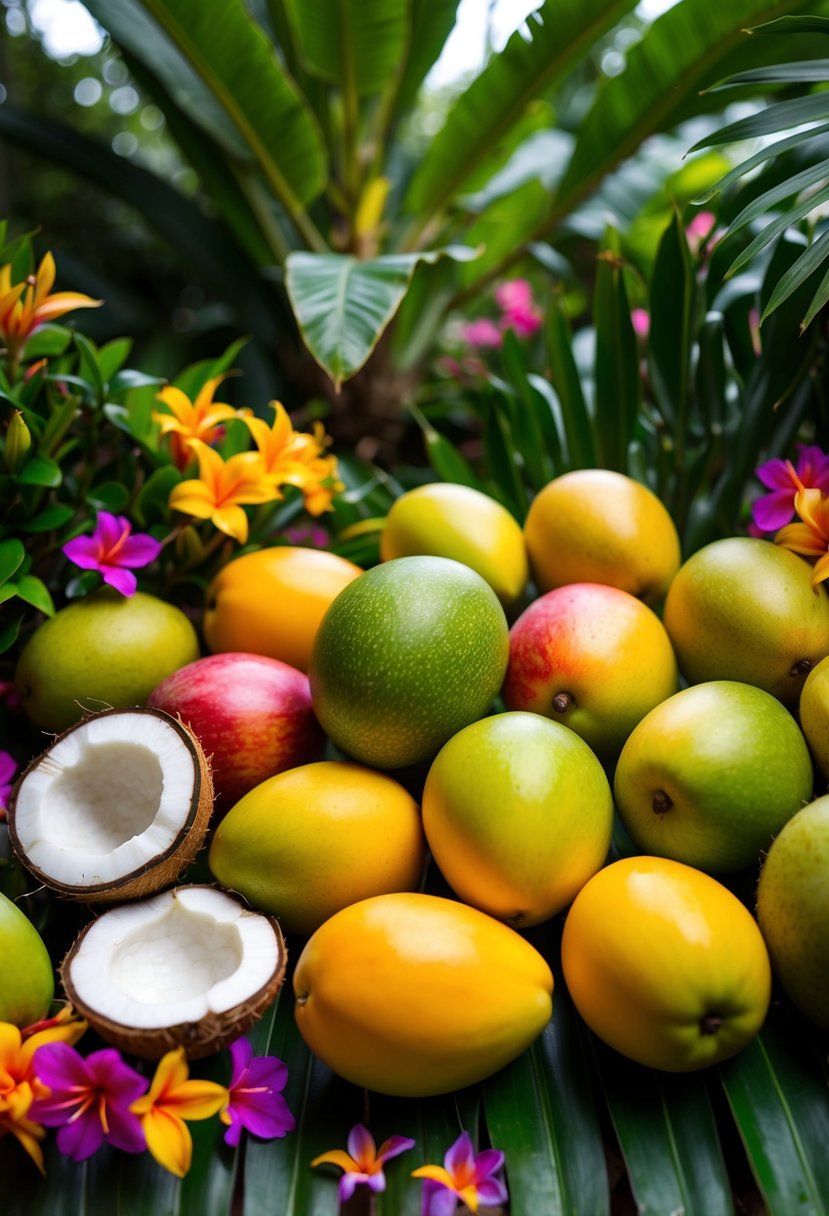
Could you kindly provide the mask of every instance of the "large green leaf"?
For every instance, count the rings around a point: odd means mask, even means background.
[[[315,359],[331,378],[337,388],[364,365],[400,305],[419,261],[432,262],[444,255],[463,262],[477,256],[476,251],[461,245],[426,253],[390,255],[362,261],[351,255],[292,253],[287,260],[286,287],[304,342]]]
[[[829,1142],[829,1105],[825,1075],[819,1073],[819,1053],[810,1046],[811,1031],[782,1010],[773,1012],[762,1032],[745,1050],[721,1068],[722,1082],[752,1168],[772,1216],[825,1216],[829,1211],[829,1173],[826,1168],[826,1147]]]
[[[547,0],[528,20],[529,38],[516,31],[501,53],[493,58],[452,108],[445,124],[432,143],[413,177],[404,205],[416,219],[411,239],[421,232],[432,217],[450,203],[478,164],[488,155],[491,148],[523,114],[528,105],[566,71],[571,71],[577,62],[616,21],[633,6],[632,0]]]
[[[412,105],[425,77],[438,58],[454,26],[459,0],[409,0],[409,48],[404,71],[401,77],[395,101],[398,111],[406,110]]]
[[[325,151],[314,116],[281,66],[271,43],[249,14],[241,0],[224,0],[220,6],[193,0],[90,0],[90,10],[112,36],[159,78],[183,111],[215,137],[225,136],[228,150],[255,160],[273,191],[295,220],[325,186],[327,170]]]
[[[289,0],[289,11],[299,33],[299,48],[307,70],[330,84],[362,94],[380,91],[393,74],[401,70],[406,47],[408,8],[407,0]]]
[[[641,391],[638,354],[624,278],[624,264],[618,253],[618,235],[611,230],[603,250],[598,255],[594,308],[596,339],[594,374],[596,444],[604,467],[626,473],[628,447],[632,439],[640,405]]]

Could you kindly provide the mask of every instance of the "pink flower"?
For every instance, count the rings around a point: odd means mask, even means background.
[[[36,1077],[51,1090],[47,1097],[36,1099],[31,1105],[28,1117],[34,1123],[58,1128],[57,1145],[61,1153],[77,1162],[85,1160],[98,1150],[104,1141],[126,1152],[142,1152],[146,1146],[140,1120],[127,1109],[147,1088],[146,1080],[125,1063],[117,1050],[110,1048],[93,1052],[85,1059],[73,1048],[62,1041],[38,1047],[34,1057]]]
[[[443,1166],[425,1165],[414,1171],[411,1176],[424,1179],[421,1216],[454,1216],[459,1199],[474,1213],[481,1207],[494,1206],[505,1203],[508,1197],[507,1189],[503,1180],[495,1176],[504,1166],[504,1153],[493,1149],[486,1150],[476,1155],[468,1132],[464,1131],[446,1153]]]
[[[317,1157],[311,1163],[312,1167],[326,1163],[336,1165],[344,1171],[339,1184],[338,1194],[341,1203],[345,1203],[352,1196],[358,1184],[366,1184],[373,1192],[381,1192],[385,1189],[384,1162],[414,1147],[415,1141],[405,1137],[393,1136],[384,1142],[377,1152],[373,1136],[364,1125],[358,1124],[351,1129],[347,1142],[348,1153],[341,1150],[332,1150]]]
[[[501,332],[495,322],[487,318],[480,318],[464,326],[461,332],[464,339],[469,345],[476,348],[491,347],[500,347],[503,341]]]
[[[253,1058],[252,1047],[248,1040],[242,1036],[231,1044],[232,1074],[229,1090],[229,1100],[225,1109],[220,1112],[220,1119],[229,1126],[224,1138],[225,1142],[232,1146],[238,1145],[243,1128],[263,1139],[281,1138],[294,1129],[295,1121],[282,1094],[288,1078],[287,1068],[283,1062],[273,1055]]]
[[[287,528],[283,531],[283,536],[291,545],[325,549],[329,547],[330,539],[329,534],[322,528],[310,525]]]
[[[125,596],[132,596],[136,590],[137,581],[130,568],[139,568],[147,565],[157,558],[162,545],[148,534],[131,534],[132,526],[126,518],[101,511],[98,515],[98,521],[94,532],[89,536],[76,537],[63,546],[63,552],[67,558],[82,569],[97,570],[102,576],[104,581]]]
[[[0,750],[0,820],[4,819],[18,765],[13,756],[4,750]]]
[[[648,310],[641,308],[634,308],[631,312],[631,318],[632,326],[637,337],[644,340],[648,338],[650,326],[650,316]]]
[[[773,459],[760,466],[756,471],[757,478],[772,492],[758,498],[751,506],[754,524],[763,532],[775,532],[790,522],[795,514],[795,496],[799,489],[816,488],[824,494],[829,494],[829,456],[818,447],[799,444],[796,465],[787,460]]]
[[[525,279],[508,280],[500,285],[494,291],[496,301],[503,313],[500,325],[501,330],[512,328],[520,338],[531,337],[542,325],[542,315],[536,308],[533,302],[531,285]]]
[[[691,253],[695,255],[701,254],[706,255],[711,249],[715,241],[713,237],[716,216],[711,211],[704,210],[697,213],[686,227],[686,237]]]

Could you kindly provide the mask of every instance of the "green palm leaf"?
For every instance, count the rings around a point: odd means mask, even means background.
[[[326,82],[364,94],[380,91],[393,73],[400,70],[406,47],[408,0],[291,0],[289,11],[297,29],[301,51],[307,70]]]

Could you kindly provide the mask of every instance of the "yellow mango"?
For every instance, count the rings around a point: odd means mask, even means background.
[[[326,921],[307,942],[295,969],[296,1021],[309,1048],[341,1077],[373,1091],[400,1096],[428,1096],[451,1091],[482,1080],[516,1058],[541,1033],[551,1017],[553,978],[545,959],[518,933],[474,908],[446,899],[417,892],[376,896],[347,907]]]

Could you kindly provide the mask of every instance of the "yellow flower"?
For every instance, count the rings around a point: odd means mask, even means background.
[[[279,476],[280,466],[295,436],[290,417],[280,402],[274,401],[270,403],[276,413],[272,424],[252,415],[244,419],[255,441],[266,474]]]
[[[315,423],[313,434],[293,430],[288,414],[280,402],[272,402],[275,412],[274,423],[270,426],[262,420],[252,417],[245,419],[257,445],[267,475],[272,479],[275,486],[289,484],[301,489],[305,498],[305,508],[311,515],[318,515],[330,508],[334,494],[345,487],[337,478],[337,462],[335,457],[323,455],[328,440],[321,422]]]
[[[829,577],[829,496],[824,496],[819,488],[806,488],[801,485],[794,498],[795,509],[802,522],[788,524],[777,532],[774,542],[808,558],[817,558],[811,581],[814,587]]]
[[[169,500],[170,508],[200,519],[209,519],[216,528],[244,544],[248,536],[248,520],[242,506],[268,502],[280,497],[271,478],[266,477],[259,454],[252,452],[244,452],[223,460],[219,453],[200,440],[189,440],[190,447],[197,457],[199,464],[199,477],[182,482],[172,490]]]
[[[15,285],[11,282],[12,264],[0,265],[0,339],[12,360],[18,360],[29,337],[37,327],[47,321],[53,320],[74,309],[98,307],[104,302],[76,292],[63,292],[50,294],[56,275],[55,261],[51,253],[47,251],[42,260],[35,276],[30,276]]]
[[[250,410],[236,410],[228,404],[213,401],[213,397],[224,376],[218,376],[206,382],[192,402],[180,388],[168,385],[157,394],[157,399],[166,407],[166,411],[155,411],[152,418],[159,423],[162,435],[171,435],[171,451],[176,465],[181,469],[185,468],[191,457],[189,442],[196,439],[209,444],[221,434],[221,423],[232,418],[246,417]]]
[[[33,1064],[33,1057],[38,1048],[48,1043],[61,1042],[74,1045],[87,1029],[87,1023],[77,1018],[68,1006],[54,1018],[36,1024],[23,1030],[10,1023],[0,1022],[0,1136],[10,1133],[15,1136],[42,1173],[44,1169],[42,1152],[39,1142],[44,1136],[44,1129],[27,1118],[29,1110],[35,1098],[46,1097],[51,1091],[37,1079]]]
[[[185,1121],[203,1120],[219,1112],[229,1102],[229,1093],[226,1087],[210,1081],[190,1080],[184,1050],[181,1046],[163,1056],[159,1062],[149,1092],[131,1104],[130,1110],[141,1118],[148,1149],[158,1164],[178,1177],[183,1177],[189,1170],[192,1158],[192,1138]]]

